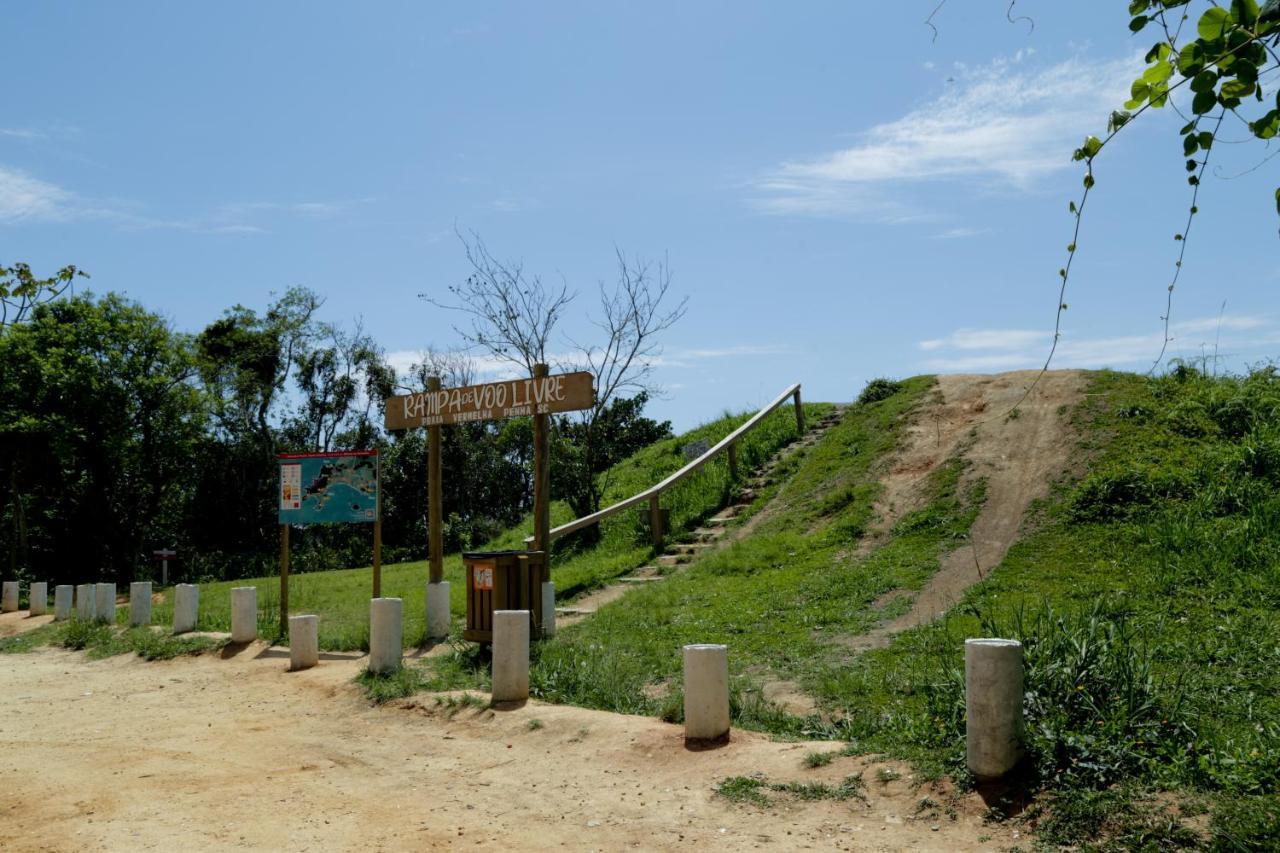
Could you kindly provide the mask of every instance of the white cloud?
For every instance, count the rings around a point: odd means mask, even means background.
[[[35,178],[21,171],[0,166],[0,225],[31,221],[62,221],[69,217],[73,194],[55,185]]]
[[[932,239],[960,239],[978,236],[991,233],[992,229],[988,228],[960,227],[943,230],[942,232],[932,235]]]
[[[43,132],[25,128],[0,128],[0,136],[10,138],[21,139],[27,141],[41,140],[47,138],[47,135]]]
[[[1038,178],[1073,165],[1070,155],[1088,131],[1104,127],[1107,115],[1128,97],[1128,86],[1141,63],[1134,57],[1099,63],[1078,57],[1046,67],[1031,68],[1024,54],[979,68],[961,68],[950,81],[948,91],[897,119],[876,125],[860,134],[860,143],[816,158],[785,162],[753,183],[756,207],[777,214],[859,214],[885,219],[878,206],[884,202],[890,185],[944,180],[995,183],[1008,188],[1027,188]]]
[[[943,338],[921,341],[918,348],[937,355],[923,361],[926,369],[942,372],[988,371],[1038,367],[1043,364],[1052,342],[1052,330],[985,330],[961,329]],[[1171,325],[1171,344],[1165,357],[1198,357],[1212,349],[1217,338],[1220,354],[1238,356],[1244,351],[1280,344],[1280,328],[1270,319],[1251,316],[1227,315],[1197,318]],[[1152,333],[1075,339],[1065,331],[1054,356],[1054,366],[1086,368],[1141,366],[1149,365],[1160,352],[1164,331],[1157,329]]]
[[[240,235],[268,233],[262,219],[273,214],[314,219],[331,218],[372,199],[342,201],[258,202],[222,205],[206,215],[184,218],[162,218],[139,212],[139,205],[123,200],[93,200],[19,170],[0,165],[0,226],[24,223],[59,223],[73,221],[93,221],[109,223],[123,229],[143,230],[166,229],[211,234]]]

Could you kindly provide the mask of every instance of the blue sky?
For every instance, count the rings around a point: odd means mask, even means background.
[[[579,292],[564,332],[585,339],[598,281],[614,276],[614,248],[671,264],[674,292],[690,297],[688,316],[668,334],[656,377],[668,391],[651,411],[686,427],[726,409],[754,407],[796,380],[810,399],[849,400],[869,377],[1037,367],[1050,343],[1056,290],[1081,174],[1069,153],[1121,103],[1150,37],[1130,37],[1122,0],[1021,1],[1036,27],[1006,22],[1003,2],[951,0],[937,16],[937,41],[923,22],[934,1],[890,3],[223,3],[11,3],[5,8],[6,68],[0,130],[0,256],[48,270],[72,262],[91,272],[94,291],[120,290],[194,332],[235,302],[262,308],[272,292],[301,283],[325,295],[324,319],[362,322],[399,364],[422,348],[456,346],[455,318],[416,298],[462,280],[468,267],[454,229],[480,233],[493,253]],[[1161,346],[1160,318],[1189,198],[1174,115],[1153,115],[1128,129],[1099,161],[1068,302],[1058,366],[1147,368]],[[1218,146],[1174,304],[1174,355],[1199,355],[1215,343],[1236,367],[1276,354],[1280,341],[1273,291],[1280,283],[1273,187],[1280,183],[1280,158],[1234,180],[1265,154],[1258,145]]]

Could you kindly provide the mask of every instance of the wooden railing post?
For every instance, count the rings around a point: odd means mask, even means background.
[[[736,444],[730,444],[727,449],[729,471],[731,481],[736,481],[738,477],[738,462],[737,457]]]
[[[797,388],[794,395],[794,401],[795,413],[798,431],[802,435],[805,430],[804,415],[802,406],[800,390]]]
[[[661,550],[663,546],[663,530],[659,496],[657,493],[649,497],[649,509],[651,530],[655,549]]]

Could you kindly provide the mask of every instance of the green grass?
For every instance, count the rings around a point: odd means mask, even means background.
[[[1093,376],[1088,403],[1076,412],[1092,462],[1082,481],[1061,484],[1040,509],[1036,530],[1014,546],[1001,564],[941,621],[901,635],[889,648],[864,654],[839,673],[828,694],[839,699],[842,736],[918,763],[926,772],[963,774],[963,638],[994,635],[1021,639],[1025,645],[1028,726],[1023,785],[1044,791],[1035,809],[1044,843],[1089,845],[1091,849],[1172,849],[1186,845],[1231,849],[1275,849],[1280,843],[1276,788],[1280,775],[1280,412],[1280,379],[1269,369],[1244,378],[1211,379],[1185,369],[1158,380],[1105,372]],[[1177,814],[1188,800],[1204,800],[1211,812],[1208,834],[1201,836]]]
[[[933,379],[925,377],[904,381],[896,393],[871,404],[855,406],[804,458],[795,458],[774,489],[776,512],[761,523],[753,535],[706,556],[664,582],[639,588],[537,648],[530,681],[534,694],[543,699],[629,713],[652,713],[678,720],[678,696],[661,697],[662,685],[677,683],[681,667],[680,648],[690,642],[716,642],[730,645],[735,724],[792,736],[824,732],[822,721],[789,717],[760,699],[759,684],[772,676],[795,680],[817,697],[836,703],[839,677],[851,654],[837,639],[866,632],[878,618],[872,603],[887,590],[919,588],[938,567],[938,558],[966,532],[982,500],[981,485],[960,494],[961,463],[942,465],[931,481],[928,505],[907,521],[889,542],[863,558],[858,550],[879,491],[874,463],[894,448],[914,408],[932,388]],[[832,502],[832,494],[851,493],[852,498]]]
[[[784,799],[803,801],[832,800],[843,801],[855,798],[865,801],[865,785],[860,775],[850,775],[835,785],[819,782],[793,782],[781,783],[771,782],[763,775],[730,777],[717,784],[714,789],[716,794],[732,802],[766,806],[772,805],[775,800],[767,795],[766,791],[783,795]]]
[[[26,651],[38,645],[51,644],[74,650],[82,650],[95,659],[133,653],[148,661],[163,660],[215,650],[225,645],[227,641],[198,636],[173,635],[162,630],[144,627],[130,628],[102,623],[81,621],[74,618],[67,622],[52,624],[24,636],[30,639],[24,648],[11,649],[15,651]]]

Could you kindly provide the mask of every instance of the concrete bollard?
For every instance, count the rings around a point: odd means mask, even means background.
[[[84,621],[94,620],[96,611],[95,590],[95,584],[82,584],[75,587],[75,602],[77,618]]]
[[[231,643],[249,643],[257,638],[257,624],[256,587],[249,586],[232,588],[230,592],[231,596]]]
[[[546,581],[541,585],[542,604],[543,638],[550,638],[555,635],[556,627],[555,592],[554,582]]]
[[[399,670],[402,664],[403,640],[402,624],[403,620],[403,604],[400,598],[376,598],[371,600],[370,613],[370,644],[368,669],[375,673],[390,673]]]
[[[492,702],[520,701],[529,698],[529,669],[530,613],[526,610],[496,610],[493,615],[492,682]]]
[[[174,602],[173,633],[179,634],[194,631],[198,620],[198,610],[199,590],[198,586],[191,584],[178,584],[174,589]]]
[[[966,744],[967,762],[970,772],[980,780],[989,780],[1001,777],[1016,765],[1021,756],[1020,740],[1022,721],[1023,689],[1023,664],[1021,643],[1013,640],[988,638],[965,640]]]
[[[30,584],[29,593],[29,616],[46,615],[48,607],[48,587],[47,582],[34,582]]]
[[[708,741],[726,739],[730,730],[730,714],[727,646],[718,644],[690,644],[683,646],[685,735],[686,740]]]
[[[55,621],[61,621],[69,619],[72,611],[74,598],[74,587],[71,585],[57,585],[55,588],[54,605],[54,617]]]
[[[295,671],[316,666],[319,662],[318,633],[319,616],[315,615],[289,616],[288,622],[289,630],[290,670]]]
[[[450,600],[450,582],[442,581],[438,583],[428,583],[426,589],[426,605],[427,639],[444,639],[449,635],[451,619]]]
[[[116,583],[97,583],[95,589],[95,617],[97,621],[104,623],[111,624],[115,623],[116,610],[115,606],[116,590]]]
[[[149,625],[151,621],[152,597],[152,583],[148,581],[130,583],[130,606],[129,625],[134,626],[142,626]]]
[[[0,612],[14,612],[18,610],[19,602],[19,583],[16,581],[5,581],[0,587]]]

